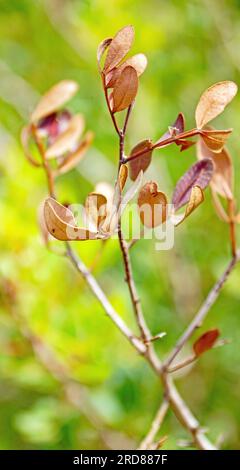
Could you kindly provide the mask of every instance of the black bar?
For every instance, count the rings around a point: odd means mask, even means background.
[[[232,469],[239,467],[240,451],[193,451],[189,450],[171,451],[167,450],[155,451],[95,451],[72,450],[46,451],[0,450],[0,468],[8,468],[3,465],[9,466],[14,465],[15,470],[24,465],[24,469],[42,468],[44,470],[43,465],[52,465],[55,469],[62,468],[66,469],[71,468],[86,468],[90,466],[97,468],[109,469],[117,467],[121,468],[125,465],[135,467],[139,465],[142,467],[149,465],[153,468],[174,468],[177,470],[180,466],[191,467],[194,465],[202,465],[227,466]]]

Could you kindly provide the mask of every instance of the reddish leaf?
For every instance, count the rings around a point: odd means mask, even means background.
[[[197,339],[193,345],[193,349],[197,357],[198,356],[199,356],[213,347],[216,341],[220,334],[219,330],[218,329],[214,329],[208,331],[202,335]]]
[[[163,141],[170,138],[174,136],[176,136],[180,133],[184,132],[185,124],[185,119],[183,113],[179,113],[174,123],[170,126],[169,125],[168,131],[163,134],[160,138],[154,145],[159,144]],[[166,146],[169,145],[171,144],[166,144]]]
[[[186,150],[192,146],[195,145],[196,142],[190,141],[191,140],[182,139],[178,139],[175,141],[176,145],[177,145],[181,147],[180,150],[182,152]]]
[[[122,64],[116,68],[110,71],[106,78],[106,82],[107,88],[111,88],[114,87],[121,73],[125,67],[130,66],[131,66],[136,70],[138,77],[143,73],[146,68],[147,64],[147,59],[145,55],[143,54],[136,54],[136,55],[128,59]]]
[[[115,35],[110,44],[108,50],[103,70],[105,74],[119,64],[120,62],[130,50],[134,37],[134,28],[130,25],[123,28]]]
[[[130,178],[134,181],[135,181],[138,175],[141,170],[144,172],[146,171],[151,162],[152,154],[152,141],[148,139],[146,139],[137,144],[131,151],[130,155],[130,159],[132,157],[139,152],[147,150],[145,151],[147,152],[131,161],[129,161],[130,174]]]
[[[76,114],[68,121],[68,125],[66,129],[61,133],[57,137],[52,144],[48,148],[46,152],[46,158],[48,159],[57,158],[61,156],[75,147],[77,142],[79,139],[84,129],[85,124],[83,116],[80,114]]]
[[[190,199],[191,191],[193,186],[199,186],[203,190],[209,183],[213,174],[214,167],[211,159],[204,159],[191,166],[189,170],[181,177],[176,186],[173,194],[172,203],[174,204],[175,210],[177,210],[187,203]]]
[[[113,113],[118,112],[123,110],[127,108],[134,100],[136,96],[138,88],[138,79],[137,74],[134,68],[128,65],[122,72],[113,90]]]

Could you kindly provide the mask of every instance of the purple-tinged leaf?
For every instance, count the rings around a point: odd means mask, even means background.
[[[189,202],[189,200],[193,186],[199,186],[202,190],[207,187],[212,177],[214,169],[213,163],[211,159],[204,159],[191,166],[189,170],[181,177],[176,186],[173,194],[172,203],[174,204],[175,210],[177,210]]]

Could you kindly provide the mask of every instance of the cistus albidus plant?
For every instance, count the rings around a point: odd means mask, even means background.
[[[72,115],[63,107],[78,89],[75,82],[64,80],[49,90],[42,98],[32,114],[29,125],[23,130],[22,140],[26,156],[33,165],[44,168],[47,178],[49,196],[45,200],[41,215],[41,226],[45,240],[49,244],[52,236],[66,243],[64,253],[84,279],[110,319],[149,365],[161,380],[164,398],[149,430],[139,449],[158,449],[163,443],[163,439],[156,440],[156,435],[169,408],[173,411],[183,426],[189,431],[193,445],[200,449],[217,449],[209,440],[204,429],[192,413],[174,385],[171,373],[191,363],[196,363],[203,353],[220,344],[218,328],[211,329],[200,336],[192,345],[192,354],[179,362],[175,360],[183,347],[191,338],[196,329],[200,327],[220,292],[223,285],[240,258],[236,245],[235,227],[240,221],[234,197],[232,160],[225,146],[232,129],[219,130],[208,126],[223,111],[237,93],[237,85],[231,81],[225,81],[214,84],[203,93],[197,105],[195,113],[196,127],[186,131],[184,115],[180,112],[175,121],[156,142],[147,138],[136,144],[128,155],[125,149],[125,139],[131,114],[138,93],[139,79],[147,65],[147,58],[141,53],[126,59],[134,38],[133,26],[126,26],[113,37],[103,40],[97,49],[97,59],[100,77],[108,111],[118,138],[118,159],[116,163],[116,180],[111,188],[101,183],[87,196],[84,207],[84,223],[78,225],[70,206],[61,204],[55,186],[58,175],[70,170],[79,163],[92,141],[92,133],[88,132],[83,136],[84,120],[81,115]],[[184,222],[204,200],[204,191],[209,185],[217,214],[230,228],[230,243],[231,259],[223,274],[211,290],[201,307],[166,358],[161,360],[155,350],[154,342],[163,338],[163,333],[153,336],[147,325],[147,318],[143,311],[134,278],[130,255],[130,250],[136,240],[127,238],[122,227],[122,217],[124,210],[133,198],[137,198],[139,218],[143,228],[149,231],[167,223],[177,226]],[[95,277],[76,254],[70,242],[93,240],[100,244],[113,236],[117,236],[121,252],[125,275],[138,330],[137,334],[131,330],[111,304]],[[177,145],[182,153],[197,143],[197,161],[178,181],[171,198],[159,189],[155,181],[147,181],[146,173],[156,152],[168,146]],[[184,206],[184,212],[178,212]],[[38,154],[37,158],[34,145]]]

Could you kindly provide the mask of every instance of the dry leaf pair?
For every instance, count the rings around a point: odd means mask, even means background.
[[[162,148],[173,143],[179,146],[181,151],[186,150],[194,144],[189,138],[199,135],[202,141],[209,150],[210,157],[216,153],[221,153],[225,143],[233,129],[223,130],[218,130],[208,127],[203,127],[220,114],[235,95],[237,91],[237,86],[234,82],[228,81],[215,83],[203,93],[197,105],[195,115],[197,128],[185,132],[185,119],[183,114],[179,113],[174,123],[169,127],[167,132],[159,139],[154,144],[151,140],[147,139],[140,142],[132,149],[128,158],[131,179],[135,180],[140,170],[146,171],[151,162],[153,149]]]
[[[30,142],[31,138],[40,140],[44,153],[44,159],[49,160],[55,159],[57,168],[54,171],[54,176],[64,173],[75,167],[82,158],[92,142],[93,136],[92,132],[87,132],[82,139],[85,125],[84,119],[81,114],[72,115],[67,111],[62,109],[66,102],[70,100],[78,90],[78,86],[75,81],[68,80],[64,80],[53,86],[41,99],[32,114],[30,125],[24,128],[22,132],[22,142],[26,156],[34,166],[42,166],[42,163],[37,162],[33,157],[30,150]]]
[[[139,193],[138,203],[140,214],[140,218],[143,224],[148,228],[153,228],[163,223],[164,223],[169,217],[174,225],[178,225],[186,219],[204,200],[203,190],[208,186],[213,174],[213,164],[211,159],[204,159],[192,166],[182,177],[178,182],[174,191],[172,201],[173,208],[170,212],[168,209],[168,201],[166,195],[162,192],[159,193],[157,183],[153,182],[146,183]],[[186,204],[185,212],[179,215],[175,213]]]
[[[47,198],[44,205],[44,217],[47,229],[52,236],[57,239],[63,241],[86,240],[108,239],[117,230],[118,222],[124,211],[127,205],[137,192],[141,186],[143,173],[141,172],[133,185],[123,195],[123,191],[128,175],[128,171],[126,166],[122,165],[119,174],[117,183],[114,190],[109,184],[101,183],[96,186],[95,191],[89,194],[86,199],[85,206],[85,227],[79,227],[76,222],[73,214],[69,209],[62,205],[53,198]]]
[[[119,112],[129,107],[135,99],[138,89],[138,77],[145,71],[147,64],[147,60],[144,54],[138,54],[122,62],[129,51],[132,45],[134,37],[134,28],[130,25],[123,28],[112,38],[108,38],[101,42],[98,48],[97,54],[98,66],[103,78],[104,88],[107,90],[112,88],[112,91],[108,98],[110,103],[112,113]],[[106,51],[106,56],[103,68],[101,68],[101,59]]]

